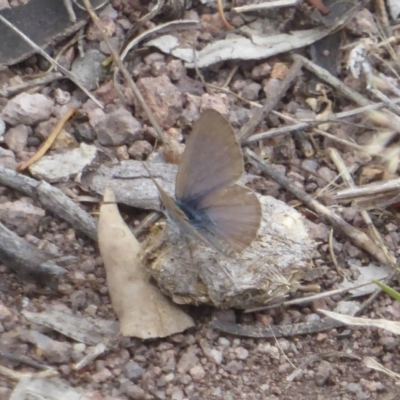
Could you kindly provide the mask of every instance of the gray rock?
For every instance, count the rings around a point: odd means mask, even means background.
[[[45,216],[45,212],[41,209],[29,203],[18,200],[17,201],[0,204],[0,221],[20,236],[24,236],[28,233],[35,233],[37,230],[41,219]]]
[[[67,342],[62,342],[56,341],[45,335],[37,331],[31,330],[22,334],[20,338],[21,340],[32,344],[36,346],[42,353],[45,358],[51,363],[60,364],[64,364],[70,362],[71,349],[71,345]]]
[[[49,118],[51,114],[54,103],[51,99],[41,94],[29,94],[24,92],[9,101],[3,110],[2,115],[2,119],[9,124],[14,126],[18,124],[33,125]]]
[[[183,109],[182,102],[182,96],[176,86],[172,84],[170,80],[165,74],[161,76],[155,77],[142,78],[138,80],[137,85],[143,96],[146,102],[153,112],[156,119],[164,129],[168,129],[174,125],[181,114]]]
[[[4,138],[4,134],[6,129],[6,125],[4,120],[0,118],[0,143],[3,142]]]
[[[132,116],[130,112],[121,108],[108,114],[104,114],[97,109],[93,110],[89,113],[90,124],[96,132],[100,144],[107,146],[118,146],[124,144],[130,144],[137,138],[141,131],[142,126],[140,122]]]
[[[42,179],[48,182],[65,182],[76,175],[81,172],[95,160],[97,153],[97,148],[83,143],[79,147],[62,153],[57,153],[49,156],[45,156],[35,163],[29,168],[32,175],[38,179]]]
[[[85,54],[83,58],[77,58],[72,65],[71,72],[73,74],[79,79],[88,90],[93,90],[97,88],[100,80],[105,75],[105,71],[101,64],[106,58],[100,51],[93,49],[89,49]]]
[[[183,353],[177,364],[177,370],[180,374],[184,374],[188,372],[195,366],[199,363],[199,360],[194,351],[191,347],[184,353]]]
[[[127,379],[134,380],[140,378],[144,372],[144,370],[139,364],[132,360],[125,364],[125,365],[122,370],[122,371],[124,375]]]
[[[0,147],[0,166],[14,170],[16,170],[18,164],[16,162],[14,153],[11,151]]]
[[[32,129],[25,125],[18,125],[9,129],[4,137],[4,141],[8,148],[17,154],[23,151],[27,145],[28,136],[32,133]]]

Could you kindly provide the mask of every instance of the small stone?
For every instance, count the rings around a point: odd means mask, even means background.
[[[31,165],[29,169],[31,173],[35,178],[42,179],[48,182],[65,182],[76,175],[81,172],[94,161],[97,155],[97,148],[94,146],[86,145],[85,143],[81,143],[80,147],[75,149],[69,150],[63,153],[57,153],[53,155],[45,156],[35,163]]]
[[[4,120],[0,118],[0,143],[4,141],[4,135],[6,128],[6,124]]]
[[[181,60],[175,60],[177,59],[170,61],[167,65],[167,71],[169,76],[172,81],[177,81],[181,79],[184,75],[185,73],[185,69]]]
[[[171,393],[171,400],[183,400],[185,397],[184,393],[181,389],[177,388],[174,388]]]
[[[93,49],[89,49],[85,54],[83,58],[79,57],[73,63],[71,69],[71,73],[89,90],[93,90],[97,88],[99,84],[99,82],[105,74],[105,70],[102,65],[102,63],[106,57],[100,51]]]
[[[251,75],[252,79],[257,80],[261,80],[269,76],[271,72],[272,68],[268,63],[264,63],[260,65],[254,67],[251,73]]]
[[[226,95],[224,94],[211,95],[207,93],[206,93],[201,96],[201,104],[200,108],[201,112],[202,112],[207,109],[214,109],[221,113],[222,115],[227,116],[229,115],[229,101]]]
[[[127,379],[134,380],[139,378],[143,375],[144,371],[144,370],[139,364],[132,360],[129,360],[125,365],[122,370],[122,372]]]
[[[122,108],[105,115],[101,110],[96,109],[89,112],[89,121],[96,133],[100,144],[107,146],[118,146],[124,144],[130,144],[135,140],[141,131],[142,125],[137,119],[132,116],[130,112]]]
[[[0,147],[0,165],[5,168],[9,168],[13,170],[17,169],[17,165],[18,165],[17,161],[15,161],[15,157],[14,153],[10,150],[5,149],[2,147]]]
[[[128,149],[126,145],[122,145],[124,146],[120,146],[116,149],[116,153],[118,160],[122,161],[130,159],[129,158]]]
[[[254,83],[247,84],[244,88],[241,95],[242,95],[243,98],[253,101],[258,100],[259,94],[260,90],[261,92],[262,87],[259,83],[253,82]]]
[[[234,375],[236,375],[242,370],[242,366],[240,362],[233,360],[228,363],[225,368],[228,372]]]
[[[218,344],[225,347],[230,345],[230,341],[224,337],[219,337],[218,340]]]
[[[61,90],[60,88],[56,88],[54,92],[54,98],[57,104],[64,105],[68,103],[71,99],[71,95],[69,92]]]
[[[32,129],[25,125],[18,125],[9,129],[4,137],[4,141],[8,148],[17,154],[23,151],[27,145],[28,136],[32,133]]]
[[[47,336],[37,331],[32,330],[22,333],[20,338],[24,341],[32,344],[36,346],[47,360],[51,363],[60,364],[66,364],[70,361],[71,351],[71,345],[67,342],[61,342],[54,340]]]
[[[86,123],[82,123],[76,125],[74,134],[78,141],[82,141],[86,143],[91,143],[95,140],[96,136],[96,135],[93,129]]]
[[[13,126],[20,124],[27,125],[33,125],[49,118],[51,114],[54,103],[51,99],[41,94],[29,94],[25,92],[18,95],[11,100],[7,102],[7,104],[4,108],[2,114],[2,119],[6,122]]]
[[[198,381],[202,380],[205,376],[205,373],[206,375],[204,368],[200,365],[198,365],[191,368],[189,372],[192,377],[194,381]]]
[[[326,385],[329,384],[329,380],[333,373],[333,369],[330,363],[324,360],[323,359],[319,365],[314,377],[315,383],[317,386],[321,387]]]
[[[114,20],[108,16],[102,16],[100,19],[102,24],[102,28],[107,36],[110,37],[114,35],[116,28]],[[101,33],[97,28],[95,24],[92,23],[91,22],[86,30],[86,34],[85,38],[89,41],[102,40],[103,37]]]
[[[109,369],[105,368],[103,368],[103,369],[96,373],[91,375],[91,380],[96,383],[98,383],[105,382],[113,377],[113,375]]]
[[[216,349],[212,349],[210,353],[211,353],[212,358],[215,362],[215,363],[219,365],[221,364],[223,359],[223,355],[222,352]]]
[[[134,159],[139,160],[143,160],[145,159],[151,154],[152,150],[152,146],[148,141],[142,140],[137,140],[130,146],[128,150],[128,154]]]
[[[137,400],[141,400],[145,398],[146,392],[140,387],[136,385],[129,384],[125,386],[123,392],[127,395],[129,399]]]
[[[172,350],[167,350],[162,352],[160,356],[162,368],[162,370],[166,372],[175,371],[176,366],[176,362],[175,351],[171,349]]]
[[[177,364],[177,370],[180,374],[184,374],[188,372],[192,368],[198,364],[199,360],[198,358],[190,348],[184,353],[183,353]]]
[[[247,359],[249,354],[248,350],[242,347],[237,347],[235,350],[236,355],[238,359],[243,360]]]
[[[137,83],[137,85],[143,96],[145,101],[153,112],[156,119],[164,129],[168,129],[174,125],[182,112],[182,96],[176,86],[172,84],[170,80],[166,75],[155,77],[150,77],[140,78]]]
[[[44,210],[24,201],[17,200],[17,201],[0,204],[0,221],[20,236],[24,236],[28,233],[32,234],[36,232],[39,226],[40,221],[44,218],[45,214]]]

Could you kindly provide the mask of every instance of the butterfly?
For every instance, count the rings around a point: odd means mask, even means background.
[[[217,111],[210,109],[203,112],[194,125],[186,144],[178,170],[175,187],[175,199],[169,196],[152,176],[143,163],[159,192],[163,205],[163,210],[169,219],[179,226],[181,230],[204,243],[210,245],[223,254],[230,257],[241,252],[251,244],[256,237],[261,223],[262,212],[261,205],[255,193],[248,188],[235,183],[243,176],[244,166],[242,152],[233,130],[228,121]]]

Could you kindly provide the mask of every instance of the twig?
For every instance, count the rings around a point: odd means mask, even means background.
[[[357,246],[361,248],[382,263],[387,264],[387,259],[385,255],[377,245],[363,232],[353,227],[342,219],[342,218],[315,200],[309,195],[296,186],[291,183],[288,179],[266,163],[250,150],[246,148],[245,153],[248,157],[250,162],[260,169],[283,187],[301,201],[309,208],[326,220],[334,227],[338,229],[352,241]]]
[[[381,236],[375,227],[367,211],[361,211],[361,214],[366,224],[371,237],[371,239],[375,239],[383,254],[385,254],[387,261],[390,265],[394,267],[396,263],[395,259],[389,252]],[[337,151],[333,148],[329,148],[328,153],[336,166],[342,178],[347,185],[354,188],[355,186],[354,182],[344,162]]]
[[[340,80],[332,75],[327,71],[323,68],[317,65],[311,61],[300,55],[296,54],[292,56],[294,60],[300,60],[304,63],[304,67],[325,81],[341,94],[347,98],[353,101],[360,106],[365,106],[373,104],[370,100],[363,96],[346,85]],[[393,113],[388,111],[385,111],[392,126],[394,130],[400,131],[400,117]]]
[[[355,143],[353,143],[337,137],[336,136],[317,128],[313,128],[313,132],[314,132],[330,139],[331,140],[360,151],[365,151],[365,148]],[[286,119],[290,121],[296,121],[297,123],[297,120],[289,116],[277,112],[273,112],[276,114],[280,116],[281,118]]]
[[[52,73],[38,78],[27,81],[20,84],[0,89],[0,96],[7,98],[33,87],[43,86],[54,81],[59,80],[64,78],[64,75],[58,72]]]
[[[75,109],[70,109],[58,122],[49,136],[46,140],[40,147],[36,153],[28,160],[18,166],[17,171],[21,172],[40,159],[50,148],[56,139],[58,135],[61,131],[64,125],[72,116],[76,111]]]
[[[50,261],[51,256],[43,251],[35,247],[0,223],[0,261],[15,272],[21,279],[25,280],[53,284],[55,278],[59,277],[67,272],[65,269]]]
[[[361,197],[377,195],[384,194],[388,194],[388,195],[392,192],[400,192],[400,178],[397,178],[386,181],[380,182],[375,182],[365,185],[352,188],[344,189],[338,192],[334,196],[334,200],[350,200],[355,199]]]
[[[300,72],[303,64],[303,60],[296,60],[291,67],[284,79],[281,83],[279,88],[276,93],[272,94],[265,103],[262,108],[254,110],[250,120],[240,131],[238,137],[241,142],[245,141],[253,133],[256,128],[267,116],[276,106],[281,99],[286,93],[288,89]]]
[[[244,143],[249,143],[260,140],[265,139],[269,139],[274,137],[283,135],[297,130],[309,128],[311,126],[323,124],[325,122],[335,122],[339,123],[339,120],[344,118],[353,116],[362,113],[379,109],[387,106],[387,102],[380,102],[357,108],[353,110],[347,111],[342,112],[328,116],[319,120],[314,119],[312,120],[297,123],[292,125],[269,129],[268,131],[256,134],[249,137]],[[400,103],[400,98],[391,101],[395,104]],[[282,114],[275,111],[272,112],[278,116],[282,116]]]
[[[295,6],[302,0],[278,0],[276,1],[268,1],[258,4],[252,4],[233,8],[232,10],[238,13],[252,12],[255,11],[269,9],[277,8],[281,8],[293,6]]]
[[[245,310],[244,313],[248,313],[257,312],[278,307],[285,307],[293,305],[303,305],[311,303],[314,301],[329,297],[336,295],[344,294],[356,289],[366,286],[375,284],[372,282],[364,283],[345,288],[335,289],[321,293],[309,296],[286,301],[277,303],[271,304],[264,306]]]
[[[0,166],[0,185],[10,187],[34,199],[37,199],[44,208],[71,224],[74,228],[82,232],[95,241],[97,241],[97,224],[94,218],[87,213],[72,200],[68,197],[59,189],[52,186],[45,181],[39,182],[15,171]]]
[[[106,43],[109,50],[115,62],[118,66],[127,82],[134,95],[145,112],[151,124],[156,131],[159,139],[167,146],[168,140],[167,136],[164,133],[162,129],[151,110],[145,101],[143,97],[128,71],[119,56],[105,32],[104,27],[100,20],[94,11],[91,5],[89,0],[83,0],[85,7],[93,21],[95,25],[101,34],[103,39]]]
[[[58,376],[58,372],[52,369],[50,369],[35,373],[31,373],[15,371],[4,366],[0,365],[0,374],[14,380],[18,381],[24,378],[51,378],[57,376]]]
[[[339,275],[348,280],[349,278],[339,264],[336,257],[333,247],[333,229],[331,229],[329,235],[329,250],[331,257],[333,263]]]
[[[0,14],[0,21],[6,25],[21,37],[25,41],[37,52],[41,55],[53,65],[54,65],[57,70],[61,72],[74,83],[91,99],[100,107],[103,108],[103,106],[82,84],[73,74],[57,62],[35,43],[30,39],[21,31],[12,24],[5,18]]]
[[[226,29],[229,30],[233,29],[233,26],[227,21],[223,8],[222,0],[217,0],[217,4],[218,12],[223,23]]]

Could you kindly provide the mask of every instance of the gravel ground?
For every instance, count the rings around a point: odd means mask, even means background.
[[[331,311],[344,296],[338,295],[303,306],[285,307],[249,314],[231,310],[219,311],[206,307],[191,307],[186,310],[195,319],[196,327],[164,339],[150,340],[133,340],[103,354],[80,371],[72,370],[72,364],[84,358],[89,346],[76,342],[43,326],[28,322],[21,311],[71,310],[78,315],[115,320],[115,316],[109,298],[102,261],[97,246],[56,216],[42,209],[37,201],[0,185],[0,222],[35,246],[56,256],[65,255],[77,257],[77,263],[67,266],[68,272],[55,287],[20,280],[4,265],[0,265],[0,364],[17,371],[37,372],[36,368],[8,359],[4,354],[13,354],[56,369],[71,386],[82,390],[92,399],[170,399],[174,400],[219,399],[305,399],[398,399],[400,392],[393,379],[364,365],[362,357],[373,356],[388,369],[400,373],[399,339],[393,334],[374,328],[343,327],[316,334],[279,339],[248,339],[221,334],[208,326],[213,316],[256,326],[280,325],[319,320],[316,309],[325,308]],[[78,111],[72,122],[67,122],[56,143],[57,149],[78,149],[81,143],[94,145],[112,160],[145,159],[152,153],[155,144],[151,127],[134,101],[125,106],[120,102],[109,72],[91,68],[107,58],[107,48],[97,30],[89,23],[83,45],[87,49],[85,63],[71,67],[106,106],[103,111],[82,95],[71,82],[64,80],[54,82],[35,93],[25,92],[13,98],[0,97],[0,166],[14,169],[33,155],[66,110],[74,106]],[[263,104],[291,67],[285,54],[267,60],[228,62],[201,70],[206,82],[221,88],[230,76],[227,88],[238,96],[218,91],[207,92],[194,71],[187,69],[182,61],[151,49],[139,51],[127,61],[128,69],[166,134],[181,142],[201,110],[212,107],[227,116],[236,130],[248,121],[252,102]],[[279,136],[252,146],[253,150],[271,162],[295,184],[309,194],[315,195],[338,174],[326,153],[327,147],[335,147],[348,165],[356,162],[360,167],[357,182],[383,178],[384,168],[375,159],[364,163],[357,153],[332,141],[303,132],[303,136]],[[313,280],[324,290],[334,289],[342,279],[334,267],[328,246],[330,227],[303,209],[310,235],[318,244],[313,261],[319,276]],[[144,2],[115,0],[99,14],[114,44],[121,44],[130,27],[146,11]],[[200,46],[221,36],[225,30],[216,9],[194,1],[184,17],[201,21],[200,31],[182,33],[182,38],[197,34]],[[335,233],[333,248],[338,262],[350,277],[356,278],[359,273],[355,266],[369,265],[373,260],[349,241]],[[317,114],[308,107],[304,90],[312,77],[302,73],[276,110],[298,118]],[[400,241],[397,208],[371,213],[373,221],[390,251],[396,258]],[[87,195],[85,188],[73,181],[76,171],[69,165],[59,163],[60,169],[30,172],[37,178],[47,179],[70,196]],[[42,72],[48,68],[47,61],[35,56],[17,65],[0,70],[0,85],[12,86],[21,82],[21,76]],[[360,115],[348,119],[352,124],[331,125],[329,132],[339,138],[364,143],[375,133]],[[343,31],[348,42],[358,40],[377,29],[371,9],[365,7]],[[399,320],[400,304],[381,294],[364,312],[365,317]],[[273,182],[261,176],[252,184],[255,190],[296,206],[295,199]],[[346,222],[365,231],[365,224],[357,211],[348,205],[337,210]],[[339,78],[355,90],[365,93],[365,81],[355,80],[348,71],[343,69]],[[0,375],[0,399],[9,399],[16,382]],[[356,107],[330,93],[335,113]],[[256,132],[282,126],[282,120],[272,114]],[[69,68],[78,53],[68,49],[58,61]],[[130,210],[125,215],[128,222],[134,226],[144,215],[142,211]],[[89,213],[98,210],[90,203],[80,203]],[[237,26],[244,24],[243,18],[232,16],[231,22]],[[301,365],[304,371],[292,380],[287,379]],[[149,29],[162,21],[157,19],[145,25]],[[248,171],[256,175],[262,174],[251,166]],[[389,69],[382,65],[381,71],[390,75]],[[0,1],[2,8],[8,1]]]

